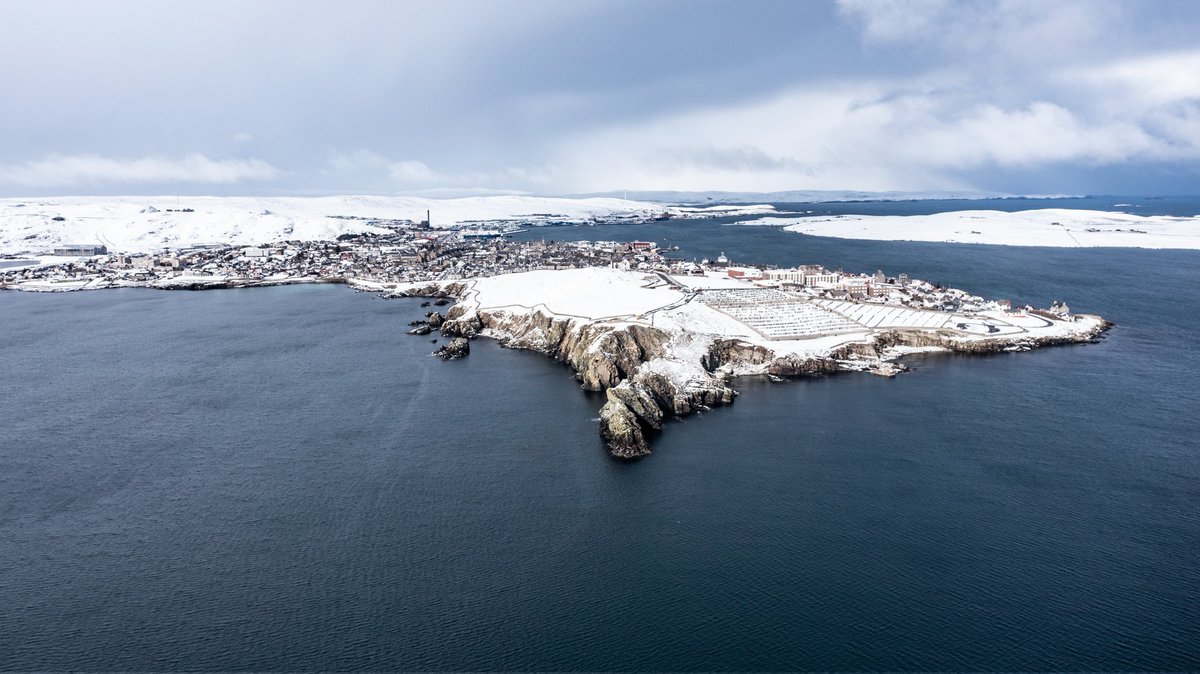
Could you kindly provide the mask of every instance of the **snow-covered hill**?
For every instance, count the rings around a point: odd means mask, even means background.
[[[63,243],[103,244],[119,252],[146,252],[212,242],[245,245],[291,239],[328,240],[349,232],[375,231],[364,220],[373,219],[422,221],[429,210],[433,228],[453,227],[478,221],[524,220],[545,221],[581,221],[596,217],[651,217],[664,211],[663,205],[612,198],[550,198],[523,196],[484,196],[449,199],[373,196],[334,196],[330,197],[69,197],[26,199],[14,198],[0,199],[0,253],[44,253]],[[746,214],[771,211],[767,209],[745,210]]]
[[[1055,247],[1127,247],[1169,249],[1200,249],[1200,217],[1142,216],[1117,212],[1064,209],[1038,209],[1015,212],[985,211],[961,211],[909,216],[882,216],[860,215],[795,217],[766,217],[735,224],[742,225],[780,226],[791,232],[820,236],[853,239],[924,241]]]

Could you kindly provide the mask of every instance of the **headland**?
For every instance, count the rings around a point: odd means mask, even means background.
[[[428,314],[443,335],[460,338],[489,337],[506,346],[538,351],[569,365],[585,390],[606,392],[606,402],[600,412],[600,432],[614,457],[633,458],[650,453],[649,431],[661,429],[665,421],[735,401],[735,377],[756,375],[780,378],[859,371],[891,377],[905,370],[901,357],[920,352],[993,353],[1096,340],[1110,325],[1098,316],[1075,314],[1062,302],[1043,310],[986,300],[957,289],[940,288],[921,281],[883,276],[849,276],[822,269],[762,270],[749,280],[747,268],[695,271],[687,275],[596,267],[525,272],[452,282],[398,286],[386,292],[394,296],[453,296],[459,300],[444,318],[437,310]],[[786,283],[777,279],[788,276],[805,278]]]
[[[856,371],[891,377],[904,370],[903,356],[920,352],[993,353],[1096,340],[1111,325],[1099,316],[1073,313],[1066,303],[1056,301],[1041,310],[880,270],[849,273],[812,264],[787,268],[730,262],[723,253],[712,260],[683,260],[650,241],[517,242],[502,235],[515,224],[505,221],[441,231],[425,221],[372,219],[352,222],[359,229],[321,240],[297,239],[256,245],[200,244],[157,252],[113,252],[103,245],[60,246],[58,258],[11,260],[0,271],[0,288],[47,292],[129,287],[198,290],[304,283],[339,283],[386,297],[425,296],[457,301],[444,316],[436,306],[413,324],[412,334],[452,338],[435,352],[447,360],[467,356],[472,337],[494,338],[505,346],[539,351],[570,366],[584,389],[606,392],[598,429],[613,456],[630,459],[650,453],[650,437],[669,420],[735,401],[737,376],[797,377]],[[635,216],[643,221],[674,217],[671,213],[648,210]]]

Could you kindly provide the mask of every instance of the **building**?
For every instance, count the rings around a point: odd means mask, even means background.
[[[746,267],[728,267],[726,271],[728,277],[746,280],[760,280],[768,278],[764,272],[756,268]]]
[[[859,277],[845,279],[839,287],[845,290],[853,296],[858,297],[867,297],[872,295],[872,281]]]
[[[804,269],[800,268],[794,268],[790,269],[772,269],[765,272],[767,278],[784,283],[796,285],[804,285],[806,273]]]
[[[54,249],[54,255],[59,256],[83,256],[106,255],[108,251],[105,245],[83,244],[65,244],[60,247]]]
[[[834,286],[839,282],[841,274],[825,272],[827,273],[809,274],[804,274],[803,285],[808,286]]]

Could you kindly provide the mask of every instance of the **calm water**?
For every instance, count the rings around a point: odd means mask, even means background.
[[[753,669],[1200,669],[1200,423],[1196,373],[1200,371],[1200,253],[1054,250],[842,241],[712,223],[557,229],[602,238],[677,240],[688,256],[728,255],[785,264],[815,261],[936,279],[987,294],[1040,303],[1059,298],[1120,323],[1102,344],[978,358],[928,357],[895,381],[854,374],[777,384],[746,379],[737,404],[666,426],[648,460],[625,464],[608,459],[595,431],[600,397],[582,393],[565,368],[543,357],[476,341],[470,358],[447,364],[427,356],[434,344],[402,333],[421,310],[414,300],[386,301],[328,286],[186,293],[131,290],[51,296],[0,294],[0,669]]]

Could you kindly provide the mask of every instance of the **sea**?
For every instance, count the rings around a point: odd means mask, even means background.
[[[936,355],[909,358],[912,371],[892,379],[852,373],[780,382],[742,378],[736,403],[668,424],[653,439],[653,454],[634,463],[609,458],[596,432],[601,395],[584,392],[566,367],[541,355],[475,340],[469,358],[445,363],[429,355],[436,344],[404,332],[424,311],[415,299],[388,300],[327,285],[191,292],[130,289],[61,294],[0,293],[0,670],[1200,670],[1200,251],[1041,248],[840,240],[712,221],[669,221],[644,225],[547,228],[522,233],[524,238],[644,240],[679,246],[678,255],[788,265],[810,263],[917,277],[1020,303],[1046,305],[1057,299],[1117,323],[1100,343],[976,357]],[[819,205],[834,212],[934,212],[952,203],[905,202]]]

